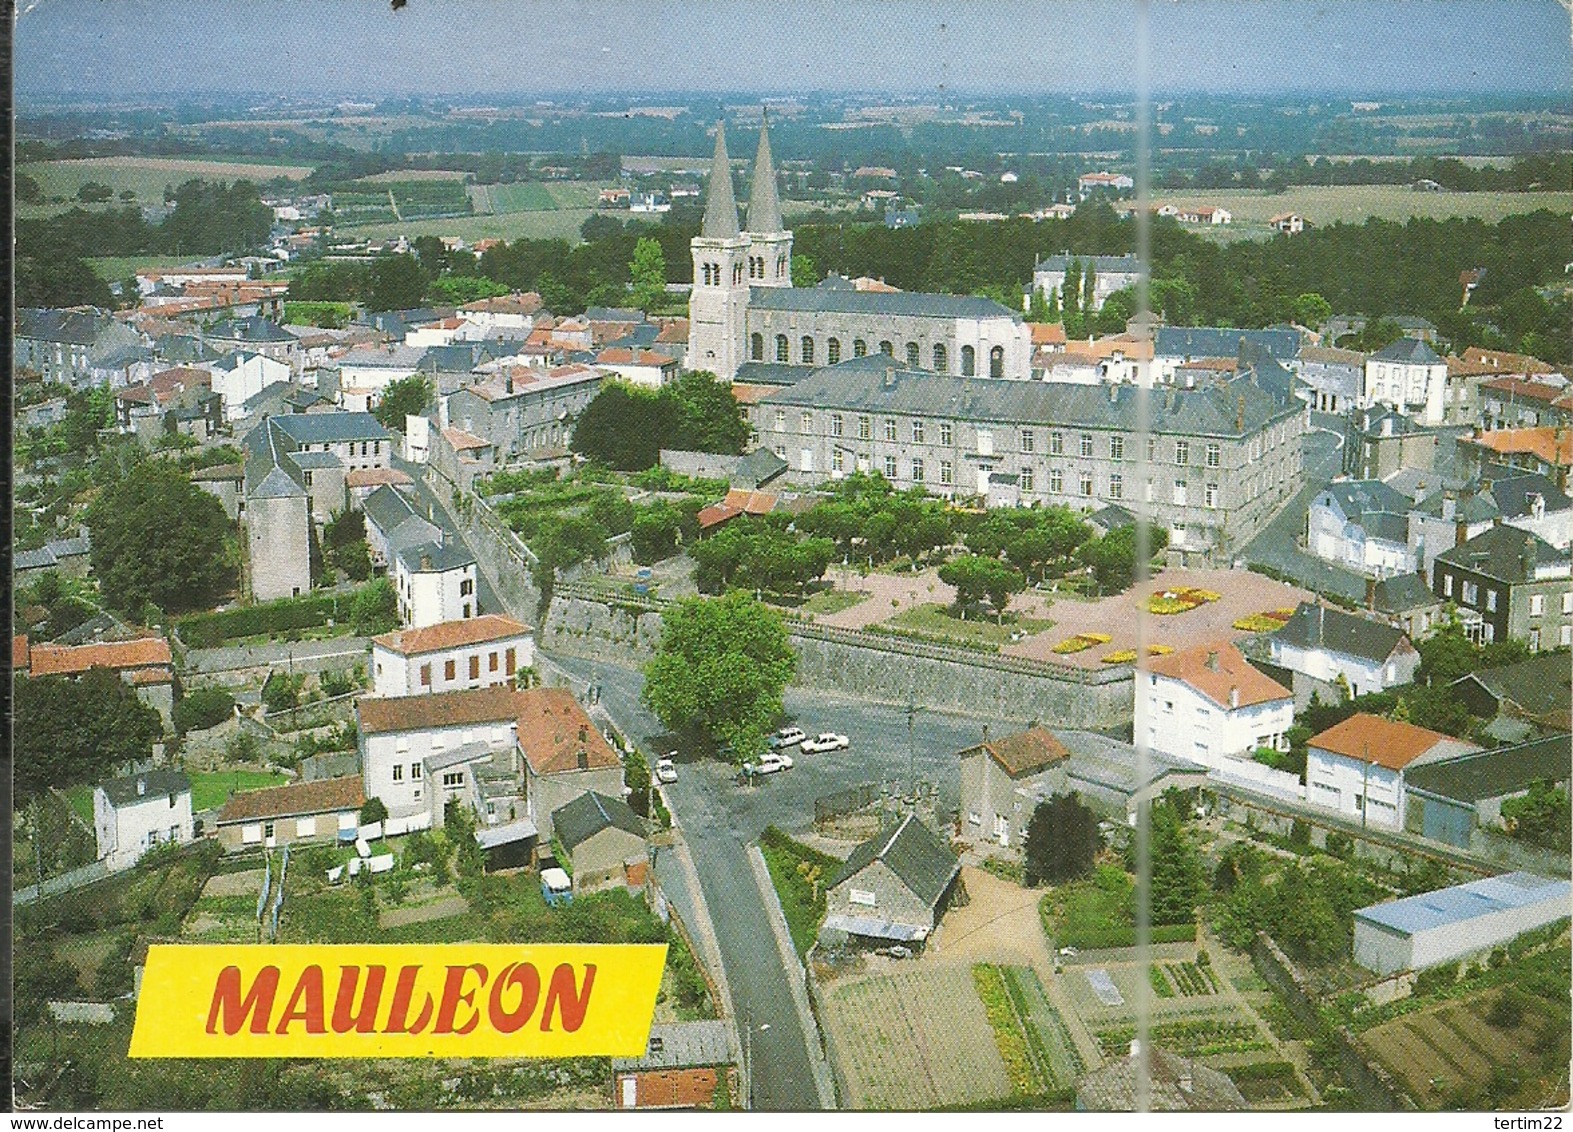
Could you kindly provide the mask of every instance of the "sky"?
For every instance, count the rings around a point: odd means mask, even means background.
[[[19,111],[31,95],[123,98],[150,93],[264,92],[294,94],[465,96],[680,91],[749,92],[763,96],[830,91],[888,91],[909,94],[1127,93],[1134,90],[1136,0],[413,0],[396,12],[387,0],[19,0],[13,65]],[[1573,84],[1569,13],[1555,0],[1150,0],[1154,94],[1206,91],[1254,94],[1321,92],[1349,94],[1567,92]]]

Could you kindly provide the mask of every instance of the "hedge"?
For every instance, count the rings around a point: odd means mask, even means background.
[[[177,620],[176,629],[184,645],[194,648],[217,647],[227,640],[265,634],[276,634],[319,627],[331,620],[350,620],[355,594],[312,594],[218,612],[196,614]]]
[[[173,720],[176,730],[182,734],[195,730],[205,730],[224,722],[232,715],[235,702],[233,695],[225,688],[212,687],[199,689],[187,693],[173,708]]]

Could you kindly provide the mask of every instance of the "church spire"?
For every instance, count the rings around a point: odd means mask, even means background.
[[[708,198],[700,235],[707,238],[731,239],[740,236],[740,227],[732,186],[730,165],[724,137],[724,121],[717,121],[716,145]]]
[[[777,193],[776,178],[769,142],[767,117],[763,113],[758,150],[754,166],[748,213],[748,231],[759,233],[772,233],[784,230]]]

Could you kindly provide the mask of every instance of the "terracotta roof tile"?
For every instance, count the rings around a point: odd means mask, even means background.
[[[388,633],[372,638],[376,644],[408,656],[486,643],[529,633],[529,627],[511,618],[499,615],[483,615],[475,618],[445,622],[420,628],[412,628]]]
[[[1483,387],[1498,392],[1508,394],[1516,398],[1525,398],[1545,402],[1555,401],[1565,391],[1561,388],[1549,385],[1543,382],[1528,381],[1514,376],[1504,376],[1491,379],[1483,383]]]
[[[442,435],[456,451],[492,447],[491,443],[480,437],[461,429],[455,428],[447,428],[442,430]]]
[[[217,821],[219,825],[258,820],[311,815],[358,809],[365,800],[360,776],[354,776],[293,784],[233,794],[222,808]]]
[[[34,645],[31,650],[30,668],[32,676],[53,675],[71,675],[83,673],[96,666],[118,670],[170,666],[172,658],[168,641],[159,637],[146,637],[129,641],[97,643],[71,647],[50,645]]]
[[[514,720],[520,699],[525,694],[506,686],[494,686],[488,688],[399,697],[379,698],[365,697],[356,702],[360,729],[363,735],[484,723],[495,723]]]
[[[579,770],[582,751],[587,769],[601,769],[619,766],[621,760],[582,707],[568,690],[560,688],[538,688],[519,694],[518,735],[519,746],[532,771],[538,776]]]
[[[980,744],[978,748],[987,751],[994,760],[1013,777],[1034,772],[1069,758],[1071,754],[1050,731],[1040,726],[992,742]]]
[[[25,634],[13,636],[13,670],[29,667],[29,637]]]
[[[345,483],[347,488],[373,487],[385,485],[400,486],[411,486],[414,480],[406,473],[394,468],[369,468],[351,470],[345,474]]]
[[[1047,346],[1062,346],[1068,341],[1063,324],[1059,323],[1028,323],[1031,334],[1031,341],[1034,347]]]
[[[1539,428],[1505,429],[1486,432],[1479,436],[1461,438],[1462,442],[1478,445],[1503,455],[1528,453],[1553,466],[1573,466],[1573,430],[1544,426]]]
[[[1472,346],[1464,351],[1463,358],[1466,362],[1483,366],[1499,372],[1529,374],[1556,372],[1556,368],[1530,355],[1518,354]]]
[[[1401,770],[1411,762],[1440,743],[1449,741],[1449,737],[1427,729],[1363,713],[1356,715],[1309,739],[1307,746],[1395,770]]]
[[[1181,681],[1222,707],[1230,709],[1234,693],[1238,693],[1238,707],[1292,698],[1291,692],[1249,664],[1238,648],[1226,641],[1150,659],[1149,672]]]

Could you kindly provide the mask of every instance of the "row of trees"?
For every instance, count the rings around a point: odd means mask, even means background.
[[[835,556],[835,546],[829,539],[813,537],[800,539],[778,524],[738,519],[689,548],[696,565],[695,581],[701,593],[718,594],[731,587],[774,594],[802,593],[809,584],[823,576]]]

